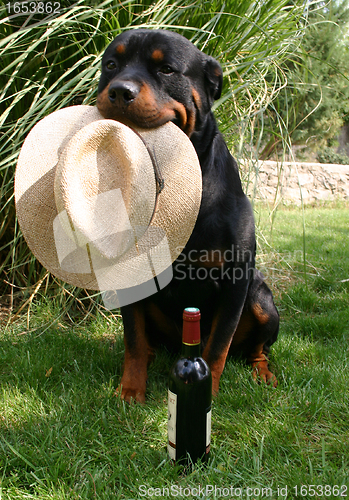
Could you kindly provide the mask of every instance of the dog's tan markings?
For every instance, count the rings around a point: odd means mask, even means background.
[[[139,123],[143,122],[144,126],[149,127],[154,127],[159,126],[177,117],[180,119],[180,127],[185,130],[187,123],[187,115],[185,107],[180,103],[172,99],[163,104],[158,102],[153,92],[149,86],[143,83],[141,90],[137,98],[133,104],[129,106],[129,116],[132,121],[133,115],[135,123]]]
[[[252,332],[255,325],[255,321],[251,313],[244,311],[241,316],[239,323],[234,335],[231,346],[232,350],[240,345],[244,342],[247,341]]]
[[[98,95],[97,102],[97,107],[104,118],[115,119],[126,123],[130,122],[148,128],[156,127],[161,125],[176,118],[179,119],[179,126],[189,137],[193,131],[195,126],[195,111],[187,110],[184,105],[170,98],[168,102],[162,103],[157,101],[156,97],[151,89],[147,84],[143,83],[140,92],[134,101],[126,107],[110,103],[108,96],[108,86]]]
[[[134,306],[134,317],[135,339],[134,346],[130,349],[124,336],[125,350],[125,358],[124,369],[120,385],[116,391],[117,394],[121,392],[121,398],[128,402],[132,399],[141,403],[145,403],[145,398],[148,362],[152,352],[145,334],[144,314],[141,306]]]
[[[152,54],[152,59],[156,62],[162,62],[164,58],[164,54],[162,50],[160,49],[155,49]]]
[[[258,322],[262,325],[267,324],[270,318],[268,313],[264,311],[260,304],[257,302],[252,305],[252,311],[256,318]]]
[[[170,119],[166,120],[162,120],[162,109],[156,99],[156,97],[151,89],[147,84],[143,83],[140,92],[135,100],[128,108],[128,115],[131,121],[132,121],[148,128],[156,127],[163,124]]]
[[[195,88],[192,88],[192,94],[194,102],[197,108],[200,109],[202,105],[202,102],[200,96],[198,92]]]
[[[198,260],[198,265],[204,267],[210,268],[215,267],[222,267],[224,264],[224,256],[220,250],[218,251],[212,250],[208,252],[207,251],[207,255],[203,254]]]
[[[222,267],[225,262],[224,254],[224,250],[217,250],[208,250],[200,251],[194,250],[190,251],[186,258],[184,262],[187,264],[190,264],[196,267],[206,267],[204,268]]]
[[[167,109],[172,111],[176,117],[177,116],[180,120],[180,128],[185,129],[187,122],[187,115],[185,106],[177,101],[173,100],[169,102]]]
[[[115,47],[115,49],[116,53],[120,55],[125,53],[126,52],[126,48],[124,44],[120,43]]]
[[[252,373],[253,377],[257,382],[258,378],[262,379],[265,383],[270,384],[274,387],[276,387],[278,383],[276,378],[274,374],[269,370],[268,363],[268,358],[263,352],[264,343],[263,343],[256,346],[253,353],[248,357],[247,361],[251,365],[253,369]]]
[[[218,67],[217,66],[214,70],[214,73],[216,77],[220,77],[222,76],[222,72],[220,68]]]
[[[151,112],[157,111],[158,105],[156,101],[155,96],[149,85],[143,82],[141,89],[137,97],[136,102],[132,106],[132,111],[136,110],[137,114],[138,112],[141,117],[145,112]]]
[[[195,111],[190,109],[186,109],[187,119],[187,123],[185,128],[183,129],[189,138],[193,132],[195,128],[196,116]]]
[[[196,118],[195,111],[187,108],[181,103],[175,100],[171,100],[168,105],[164,108],[163,113],[167,112],[168,113],[172,111],[173,117],[179,119],[180,123],[179,124],[180,128],[190,137],[195,127],[195,122]]]
[[[212,376],[212,395],[215,396],[219,393],[219,383],[226,361],[228,355],[231,342],[231,339],[221,350],[218,357],[213,361],[210,360],[211,347],[214,340],[214,336],[217,329],[219,318],[222,310],[218,310],[213,320],[210,335],[202,356],[208,363],[210,367]]]
[[[100,112],[104,118],[111,118],[111,104],[109,99],[108,96],[109,85],[98,95],[97,100],[97,107]]]
[[[213,396],[217,396],[219,392],[219,386],[220,378],[224,369],[226,360],[229,350],[229,346],[227,346],[227,348],[223,351],[218,359],[214,362],[210,364],[210,366],[212,377],[212,394]]]

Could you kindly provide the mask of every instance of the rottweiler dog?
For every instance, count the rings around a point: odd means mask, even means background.
[[[255,230],[252,206],[243,191],[237,164],[228,149],[211,110],[213,102],[221,96],[223,76],[220,64],[213,58],[204,54],[183,36],[169,31],[145,29],[136,29],[121,33],[107,48],[102,58],[102,71],[98,88],[97,106],[103,116],[132,126],[155,128],[171,120],[187,134],[195,148],[201,165],[203,185],[202,200],[195,228],[182,253],[173,264],[173,279],[167,286],[153,296],[121,308],[124,326],[125,362],[119,391],[125,400],[145,401],[147,367],[153,355],[154,347],[159,343],[177,348],[181,346],[182,314],[185,307],[198,307],[201,312],[202,353],[212,370],[213,395],[218,393],[220,379],[228,354],[239,354],[252,366],[254,377],[276,386],[277,380],[268,367],[268,355],[272,344],[276,341],[279,327],[279,316],[270,290],[265,283],[263,275],[255,269]]]

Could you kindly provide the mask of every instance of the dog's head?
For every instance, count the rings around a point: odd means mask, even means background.
[[[128,125],[150,128],[157,127],[169,121],[173,121],[177,125],[189,136],[200,127],[211,107],[214,100],[220,97],[222,86],[222,71],[218,61],[204,54],[185,38],[176,33],[159,30],[138,29],[125,32],[118,36],[107,48],[102,59],[102,73],[99,83],[97,105],[100,112],[105,118],[118,120]]]

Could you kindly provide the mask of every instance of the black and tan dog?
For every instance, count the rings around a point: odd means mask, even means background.
[[[102,73],[99,84],[97,106],[105,118],[118,120],[126,124],[149,128],[157,127],[169,121],[173,122],[189,136],[196,150],[202,168],[203,190],[201,207],[195,228],[185,248],[173,265],[173,278],[169,285],[153,296],[122,308],[124,326],[125,364],[120,387],[122,396],[128,401],[132,398],[141,402],[145,400],[147,369],[155,345],[161,343],[176,347],[181,346],[182,311],[186,307],[198,307],[201,311],[201,328],[203,355],[211,368],[214,394],[218,392],[220,379],[228,354],[241,354],[253,368],[254,377],[276,385],[276,377],[269,371],[267,355],[278,334],[279,318],[270,290],[264,282],[262,274],[254,269],[255,257],[255,229],[251,206],[242,189],[237,164],[229,152],[211,110],[212,102],[220,97],[222,86],[222,69],[216,60],[204,54],[185,38],[170,31],[137,29],[120,34],[106,49],[102,62]]]

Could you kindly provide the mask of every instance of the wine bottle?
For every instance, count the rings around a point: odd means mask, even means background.
[[[179,360],[174,363],[170,371],[168,394],[168,455],[175,462],[185,463],[190,460],[194,463],[199,459],[207,461],[210,450],[211,426],[211,407],[212,379],[209,367],[200,355],[200,321],[201,315],[198,308],[186,308],[183,313],[182,355]]]

